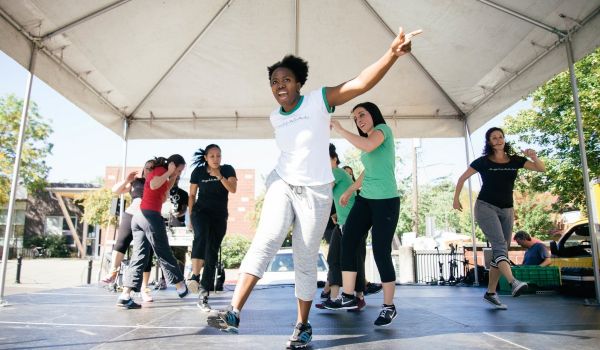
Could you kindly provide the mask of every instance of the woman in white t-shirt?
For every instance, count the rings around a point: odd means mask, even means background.
[[[302,96],[300,92],[308,77],[308,63],[297,56],[288,55],[268,68],[268,75],[272,93],[279,106],[269,117],[274,130],[277,145],[281,153],[274,171],[269,176],[261,216],[254,240],[240,267],[240,275],[229,309],[208,316],[208,325],[236,334],[239,326],[239,314],[254,287],[281,246],[289,230],[293,226],[292,240],[295,272],[295,292],[298,308],[296,326],[287,346],[292,348],[305,346],[312,340],[312,329],[307,320],[317,286],[317,261],[319,245],[329,216],[332,202],[331,184],[334,180],[328,155],[330,132],[330,115],[336,106],[343,104],[369,90],[379,82],[399,57],[411,51],[411,38],[422,31],[406,34],[401,30],[383,56],[364,70],[356,77],[334,87],[322,87]]]

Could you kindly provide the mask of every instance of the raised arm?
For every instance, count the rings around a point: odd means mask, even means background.
[[[334,87],[326,87],[326,93],[327,101],[331,107],[341,105],[354,98],[368,91],[380,81],[399,57],[411,51],[411,39],[422,32],[422,30],[416,30],[406,35],[401,27],[398,35],[393,41],[389,48],[381,58],[366,68],[356,77],[341,84]]]
[[[350,142],[354,146],[359,149],[365,152],[371,152],[382,144],[385,138],[383,132],[380,130],[375,130],[367,137],[363,137],[359,135],[353,133],[347,130],[336,120],[331,120],[331,127],[341,136]]]
[[[545,172],[545,165],[543,161],[537,157],[537,152],[532,149],[526,149],[522,151],[525,156],[529,158],[530,159],[525,162],[524,167],[525,169],[540,172]]]
[[[167,181],[169,181],[170,176],[175,172],[176,168],[177,168],[173,162],[170,162],[168,165],[167,171],[163,174],[159,176],[155,176],[151,179],[150,184],[150,189],[155,190],[159,188]],[[171,188],[172,184],[172,182],[169,187],[169,189]]]
[[[454,195],[453,208],[462,211],[462,206],[460,202],[460,194],[462,190],[464,183],[466,180],[477,172],[474,168],[470,167],[468,167],[466,171],[460,176],[457,182]]]
[[[131,188],[131,184],[135,179],[137,175],[138,171],[131,171],[124,180],[117,183],[112,187],[112,192],[116,194],[123,194],[129,192],[130,188]]]

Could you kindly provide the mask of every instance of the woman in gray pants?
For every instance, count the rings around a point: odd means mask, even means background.
[[[161,208],[167,197],[171,188],[184,169],[186,164],[182,156],[176,154],[166,158],[155,158],[153,170],[147,176],[139,212],[134,215],[131,225],[133,233],[133,251],[129,267],[124,275],[123,291],[117,302],[117,306],[127,309],[139,309],[141,305],[134,302],[131,296],[132,291],[139,292],[142,281],[143,268],[151,258],[150,247],[154,250],[159,264],[168,282],[175,284],[178,295],[181,299],[189,293],[184,281],[184,277],[170,248],[164,220],[161,215]]]
[[[212,313],[208,318],[208,324],[225,331],[237,333],[239,325],[240,312],[254,287],[265,271],[268,264],[280,247],[292,225],[294,229],[292,239],[295,274],[295,291],[298,309],[295,328],[287,344],[288,348],[305,348],[312,339],[312,327],[307,321],[317,285],[317,262],[319,245],[325,229],[332,202],[331,184],[334,180],[327,151],[329,146],[331,114],[334,108],[368,91],[379,82],[400,56],[410,52],[412,37],[421,31],[405,34],[401,31],[381,58],[365,69],[356,77],[333,87],[322,87],[301,96],[300,91],[308,77],[308,63],[298,57],[289,55],[268,68],[268,76],[272,94],[279,106],[270,115],[277,145],[281,153],[275,169],[267,179],[267,187],[260,219],[254,239],[240,267],[240,275],[229,309]]]
[[[501,274],[505,277],[512,287],[512,296],[517,297],[527,289],[527,284],[514,278],[510,266],[508,255],[508,248],[512,239],[512,231],[514,215],[513,202],[513,189],[519,168],[541,172],[545,171],[545,165],[537,156],[535,150],[527,149],[522,151],[527,158],[516,155],[508,143],[506,143],[503,130],[494,126],[485,133],[486,143],[481,157],[473,161],[459,179],[455,189],[453,209],[462,210],[459,196],[465,181],[476,173],[480,173],[483,184],[474,207],[475,219],[492,247],[493,257],[490,267],[488,290],[484,296],[484,300],[500,309],[507,309],[506,305],[501,303],[496,293],[496,288]]]

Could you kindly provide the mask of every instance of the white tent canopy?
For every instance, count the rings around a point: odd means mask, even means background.
[[[575,59],[582,57],[600,45],[600,1],[534,1],[464,1],[289,0],[140,1],[0,0],[0,49],[24,66],[28,66],[34,41],[41,48],[34,74],[118,135],[122,133],[124,117],[131,120],[128,139],[184,138],[272,138],[272,131],[267,118],[276,105],[269,88],[266,67],[289,53],[298,54],[310,62],[309,80],[303,91],[338,84],[356,75],[385,51],[400,25],[410,31],[421,27],[425,32],[414,41],[412,57],[401,59],[379,85],[369,93],[337,109],[334,116],[347,119],[351,107],[358,102],[371,100],[379,105],[397,137],[458,137],[464,135],[464,117],[472,131],[567,67],[566,52],[561,47],[565,37],[556,34],[571,31]],[[498,8],[503,7],[521,14],[523,18]]]
[[[267,118],[276,104],[268,86],[266,67],[289,53],[300,55],[310,62],[309,80],[303,91],[338,84],[356,75],[385,51],[401,24],[406,30],[423,29],[424,33],[414,41],[412,55],[399,61],[375,89],[337,110],[334,115],[350,126],[349,111],[354,102],[370,100],[378,104],[397,137],[460,137],[477,128],[559,72],[569,68],[573,93],[589,214],[592,209],[580,111],[573,62],[600,46],[600,0],[445,0],[217,0],[211,1],[105,0],[87,1],[65,0],[0,0],[0,49],[30,71],[11,186],[5,241],[9,238],[32,75],[36,75],[105,126],[127,139],[188,138],[270,138],[274,135]],[[590,214],[596,293],[600,299],[600,278],[597,266],[598,252],[594,221]],[[3,254],[3,266],[0,278],[0,306],[3,302],[7,254]],[[125,141],[124,164],[127,156],[127,145]]]

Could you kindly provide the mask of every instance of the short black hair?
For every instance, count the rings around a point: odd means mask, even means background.
[[[303,86],[307,80],[308,74],[308,63],[301,58],[293,55],[286,55],[282,60],[275,63],[267,68],[269,81],[271,81],[272,75],[275,70],[279,68],[286,68],[290,70],[294,75],[297,81]]]
[[[334,144],[330,143],[329,146],[329,154],[331,159],[336,159],[336,165],[340,166],[339,165],[340,163],[339,157],[336,151],[336,148]]]
[[[521,230],[516,232],[513,238],[513,240],[522,240],[531,241],[531,236],[526,232]]]

